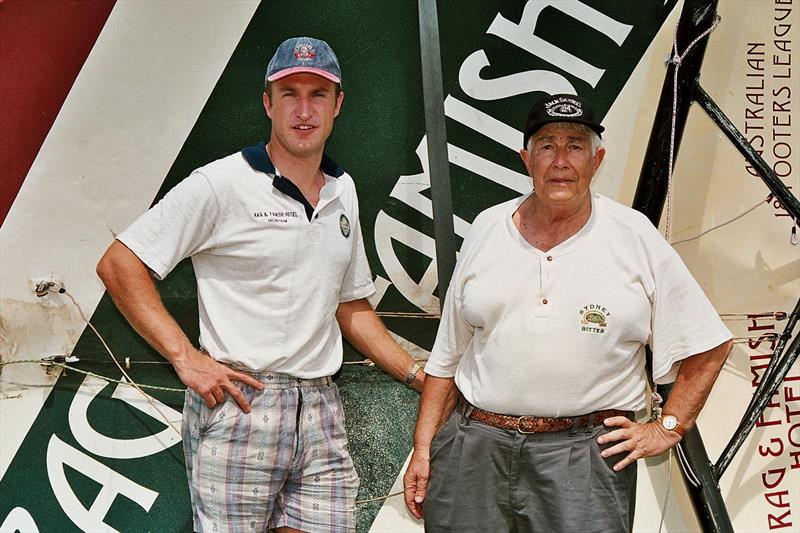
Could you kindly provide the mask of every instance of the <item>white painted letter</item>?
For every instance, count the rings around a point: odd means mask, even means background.
[[[48,444],[46,460],[48,476],[56,498],[66,515],[82,530],[96,532],[117,532],[103,521],[115,498],[121,494],[135,502],[146,511],[150,509],[159,494],[130,480],[60,440],[56,435],[52,435]],[[64,471],[64,465],[68,465],[82,474],[100,484],[102,488],[89,509],[86,509],[70,487]]]
[[[391,217],[382,210],[378,214],[375,221],[375,243],[379,258],[391,281],[406,299],[427,313],[439,313],[439,299],[433,295],[438,282],[435,255],[435,244],[433,239],[422,233]],[[429,257],[431,261],[419,283],[415,282],[409,275],[396,256],[392,244],[393,239],[416,250]]]
[[[550,94],[566,93],[571,94],[576,94],[574,87],[564,76],[555,72],[544,70],[532,70],[513,74],[497,78],[485,79],[480,76],[480,71],[490,64],[484,50],[478,50],[465,59],[459,71],[459,84],[466,94],[473,98],[480,100],[495,100],[535,91],[540,91]]]
[[[69,424],[74,437],[81,446],[91,453],[105,457],[119,459],[141,458],[158,453],[180,442],[182,437],[176,431],[169,427],[156,434],[134,439],[118,439],[109,437],[98,432],[90,425],[87,416],[88,407],[97,394],[106,386],[106,381],[88,375],[74,397],[69,412]],[[111,397],[122,401],[142,412],[164,423],[163,418],[135,388],[120,383]],[[158,409],[168,417],[173,425],[179,426],[182,417],[180,413],[158,401],[153,399]]]
[[[576,0],[549,0],[537,1],[531,0],[525,6],[521,21],[517,24],[512,22],[498,14],[490,26],[487,33],[496,35],[587,82],[593,87],[597,85],[604,71],[557,47],[534,34],[539,15],[547,7],[553,7],[592,28],[606,35],[620,47],[630,32],[633,26],[623,24],[592,8]]]
[[[416,210],[430,219],[434,218],[433,213],[432,201],[420,193],[430,188],[429,161],[428,157],[426,135],[422,139],[415,152],[423,168],[423,173],[409,176],[400,176],[390,195]],[[454,214],[453,219],[455,233],[463,238],[469,229],[470,224]]]
[[[0,527],[0,533],[14,533],[18,531],[24,533],[38,533],[39,531],[37,525],[28,511],[21,507],[16,507],[8,514]]]

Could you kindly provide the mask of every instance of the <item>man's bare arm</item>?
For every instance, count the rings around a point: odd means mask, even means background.
[[[354,348],[374,362],[387,373],[403,383],[415,360],[393,338],[366,298],[352,301],[340,303],[336,313],[336,317],[343,335],[351,344]],[[421,391],[425,376],[424,372],[420,371],[411,385],[416,391]]]
[[[690,357],[682,361],[676,380],[670,392],[668,400],[663,409],[663,413],[674,415],[687,431],[693,427],[729,354],[731,342],[727,341],[712,349]],[[677,432],[666,430],[659,421],[653,421],[642,424],[631,421],[623,417],[616,417],[605,420],[606,426],[615,426],[621,428],[598,437],[598,442],[602,444],[620,441],[602,452],[603,457],[609,457],[619,453],[629,452],[625,458],[615,464],[614,469],[618,471],[641,458],[658,455],[675,446],[682,439]]]
[[[458,391],[453,378],[441,378],[433,376],[427,376],[421,397],[418,417],[414,435],[414,449],[407,469],[403,478],[405,499],[408,510],[417,518],[421,518],[423,513],[423,504],[426,496],[430,473],[430,445],[435,435],[451,414],[458,398]]]
[[[114,241],[97,265],[97,273],[105,285],[115,304],[131,325],[146,341],[172,364],[182,382],[197,392],[210,408],[223,401],[225,392],[231,395],[245,412],[250,412],[250,407],[243,394],[230,380],[238,381],[260,389],[264,386],[249,375],[234,371],[195,349],[163,304],[148,269],[135,254],[119,241]]]

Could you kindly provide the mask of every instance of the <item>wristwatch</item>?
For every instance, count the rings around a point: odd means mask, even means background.
[[[414,381],[419,371],[422,369],[422,365],[418,362],[415,361],[411,368],[409,370],[405,379],[404,384],[410,386]]]
[[[676,431],[683,439],[688,431],[681,426],[677,419],[674,415],[663,415],[660,420],[663,428],[669,431]]]

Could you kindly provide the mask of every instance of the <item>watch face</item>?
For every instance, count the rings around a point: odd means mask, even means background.
[[[677,420],[675,416],[671,415],[666,415],[668,416],[663,417],[662,422],[663,427],[668,430],[674,430],[677,425]]]

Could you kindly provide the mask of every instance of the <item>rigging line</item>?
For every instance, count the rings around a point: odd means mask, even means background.
[[[673,451],[671,448],[668,452],[668,455],[666,463],[668,472],[667,473],[667,487],[662,506],[660,519],[658,533],[661,533],[665,517],[667,504],[670,496],[671,488],[672,467],[671,466]]]
[[[737,336],[731,337],[734,341],[757,340],[764,340],[779,339],[779,333],[774,331],[768,331],[770,332],[759,333],[761,334],[749,335]]]
[[[174,388],[144,384],[138,385],[130,381],[119,380],[88,371],[77,368],[64,363],[49,361],[45,361],[44,364],[72,371],[101,379],[107,382],[155,390],[182,393],[186,392],[186,389]],[[402,490],[401,492],[392,493],[382,496],[359,500],[354,502],[359,505],[381,501],[403,494]],[[0,361],[0,366],[15,364],[42,364],[43,360],[30,360]],[[41,387],[47,387],[50,385],[35,385]],[[159,412],[159,414],[166,419],[163,413]]]
[[[364,360],[350,361],[345,361],[341,364],[346,365],[357,365],[372,366],[376,366],[375,362],[369,359],[362,359]],[[428,359],[414,358],[413,361],[421,363],[426,363]]]
[[[410,312],[397,312],[385,311],[377,312],[376,310],[376,314],[381,317],[404,318],[411,318],[434,319],[440,319],[442,314],[438,313]]]
[[[0,362],[0,366],[15,364],[38,364],[50,367],[56,367],[71,371],[85,375],[95,377],[111,383],[121,384],[133,387],[136,385],[131,382],[112,378],[63,363],[54,361],[40,360],[24,360],[6,361]],[[144,384],[138,384],[139,387],[153,390],[184,393],[186,389]],[[49,387],[52,385],[38,385],[36,386]]]
[[[760,318],[772,318],[777,321],[784,321],[787,317],[787,313],[783,311],[770,311],[772,312],[756,313],[720,313],[719,316],[724,320],[732,321],[735,320],[750,320]]]
[[[673,246],[697,239],[711,232],[735,221],[750,213],[762,205],[767,204],[772,200],[773,196],[772,193],[765,198],[767,199],[760,201],[743,212],[729,220],[712,227],[692,237],[673,242],[670,244]]]
[[[11,361],[0,361],[0,367],[8,365],[19,364],[38,364],[44,366],[61,368],[85,375],[99,378],[108,382],[130,386],[136,386],[130,382],[112,378],[73,366],[66,363],[46,358],[40,359],[15,360]],[[188,389],[144,384],[138,384],[142,388],[161,391],[184,393]],[[342,363],[345,365],[354,365],[375,366],[375,363],[368,359],[358,361],[346,361]],[[81,359],[80,362],[93,364],[102,363],[106,363],[111,364],[111,361],[105,361]],[[414,361],[424,363],[428,359],[423,359],[415,358]],[[152,361],[141,361],[141,363],[156,363]],[[130,363],[140,363],[139,361],[130,361]],[[40,385],[43,387],[49,387],[52,385]]]
[[[182,433],[155,403],[151,397],[135,382],[130,377],[123,367],[121,366],[103,337],[86,316],[81,307],[71,294],[64,288],[62,288],[63,292],[71,301],[77,309],[81,317],[97,336],[112,359],[125,378],[129,381],[132,386],[136,388],[156,412],[159,414],[169,427],[179,435],[182,436]]]
[[[673,41],[673,57],[668,61],[674,65],[672,114],[671,123],[670,149],[668,167],[668,176],[666,206],[665,229],[665,238],[669,242],[670,238],[672,211],[672,189],[674,161],[675,137],[678,90],[678,72],[682,61],[699,41],[714,31],[721,21],[721,17],[717,14],[712,25],[692,41],[686,48],[682,55],[678,50],[677,36],[678,32],[678,25],[676,25]]]
[[[401,491],[399,492],[391,493],[386,495],[367,499],[359,500],[354,501],[357,505],[375,502],[379,501],[383,501],[389,498],[405,494]]]

